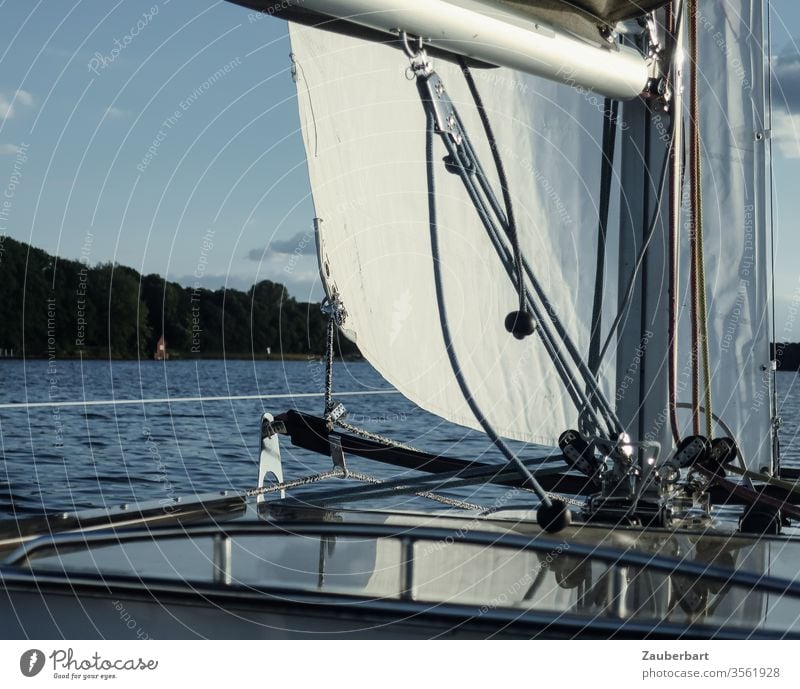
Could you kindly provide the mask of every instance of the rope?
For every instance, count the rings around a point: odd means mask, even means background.
[[[329,414],[333,409],[332,389],[334,342],[335,319],[332,313],[328,320],[326,335],[325,385],[324,394],[324,409],[325,415]]]
[[[440,312],[440,320],[451,365],[455,376],[464,397],[479,422],[496,447],[527,481],[543,503],[549,507],[555,498],[579,505],[583,504],[545,491],[518,457],[514,455],[494,430],[477,405],[464,379],[452,345],[443,300],[442,285],[438,259],[438,240],[436,236],[436,216],[433,159],[433,145],[435,130],[435,117],[431,108],[425,107],[428,124],[426,131],[426,162],[429,186],[429,217],[436,289]],[[462,67],[487,134],[501,183],[506,210],[509,236],[513,246],[515,266],[521,311],[527,312],[527,297],[524,284],[525,265],[519,249],[510,195],[504,168],[484,106],[468,68],[462,60]],[[344,311],[335,293],[330,298],[326,348],[325,404],[327,417],[334,408],[333,395],[333,328],[344,320]],[[419,451],[414,448],[354,426],[331,416],[330,423],[383,444],[412,451]],[[486,510],[477,505],[423,491],[415,494],[441,503],[468,509]],[[366,475],[347,472],[348,476],[373,483],[382,483],[377,479]]]
[[[333,478],[339,479],[346,478],[362,482],[374,484],[383,484],[384,481],[370,475],[351,471],[343,471],[337,468],[329,471],[302,477],[294,480],[277,483],[245,491],[248,498],[287,490],[316,483]],[[414,491],[414,495],[459,509],[486,513],[492,510],[480,505],[441,495],[428,491]]]
[[[610,438],[618,435],[623,429],[614,411],[600,388],[595,377],[586,365],[527,261],[521,256],[523,271],[533,289],[533,293],[525,292],[529,314],[533,312],[539,335],[569,394],[579,411],[586,409],[593,419],[597,433],[602,425],[598,413],[606,420]],[[503,231],[507,235],[507,222],[489,186],[478,157],[473,149],[457,111],[453,111],[454,115],[462,136],[462,145],[455,145],[449,136],[442,137],[449,153],[458,164],[457,170],[481,220],[513,283],[514,279],[513,270],[507,264],[506,247],[499,240],[498,230],[488,217],[489,209],[485,208],[474,185],[478,184],[489,203]],[[573,373],[568,368],[569,364],[559,348],[564,346],[592,399],[587,398]],[[432,106],[421,88],[421,96],[427,107]],[[533,295],[542,303],[540,308]],[[576,397],[580,397],[583,401],[576,401]]]
[[[676,446],[680,441],[677,413],[677,392],[678,318],[677,313],[678,287],[679,225],[682,184],[682,133],[680,84],[677,83],[678,72],[672,71],[673,109],[671,119],[674,135],[674,144],[670,152],[670,179],[671,201],[669,211],[668,259],[669,263],[668,288],[668,404],[670,425],[673,441]],[[674,5],[672,1],[667,6],[668,32],[672,35],[675,47],[680,39],[680,28],[676,18]],[[672,64],[674,69],[675,63],[673,59]]]
[[[418,452],[422,451],[413,447],[380,435],[372,433],[343,422],[337,422],[336,425],[369,439],[374,440],[393,447]],[[576,499],[572,499],[560,494],[547,491],[546,494],[551,499],[558,499],[574,506],[583,507],[585,503]],[[426,492],[414,494],[441,502],[458,502],[465,506],[471,503],[466,503],[434,494],[435,493]],[[523,486],[520,489],[531,492],[537,492],[530,488]],[[357,475],[348,471],[348,475],[355,476]],[[487,512],[494,510],[485,510]]]
[[[487,508],[476,504],[463,501],[434,493],[430,491],[413,492],[414,495],[460,509],[470,510],[482,512],[486,512]],[[361,473],[348,471],[348,477],[364,482],[375,484],[383,484],[384,481],[370,475]]]
[[[298,479],[268,485],[245,491],[245,493],[248,497],[252,497],[290,489],[315,483],[331,478],[340,478],[344,476],[344,472],[339,469],[329,471],[302,477]]]
[[[324,393],[324,415],[328,422],[329,430],[337,426],[367,439],[373,440],[389,446],[414,452],[421,452],[416,448],[393,440],[388,438],[357,427],[346,422],[342,418],[333,419],[331,413],[336,406],[333,399],[333,369],[335,334],[336,326],[343,324],[346,313],[336,291],[335,291],[329,300],[324,303],[322,311],[328,315],[326,335],[325,363],[326,367]]]
[[[685,0],[690,6],[689,38],[690,50],[690,154],[689,169],[691,193],[691,223],[689,235],[690,255],[690,289],[691,351],[690,355],[692,372],[692,416],[693,434],[700,434],[699,407],[699,376],[697,278],[697,248],[696,235],[697,211],[694,187],[696,183],[695,148],[697,130],[695,126],[697,114],[697,71],[696,67],[697,53],[697,13],[696,0]]]
[[[9,409],[30,409],[84,407],[140,405],[155,404],[204,403],[242,401],[287,399],[300,399],[324,397],[324,393],[318,392],[311,393],[283,393],[256,395],[179,397],[96,400],[76,400],[37,402],[13,402],[0,404],[0,410]],[[337,393],[341,397],[396,395],[401,394],[396,390],[366,390],[364,391],[347,391]]]
[[[559,321],[555,311],[551,306],[528,264],[523,257],[523,269],[531,284],[536,295],[542,303],[541,309],[529,292],[525,290],[528,308],[533,314],[539,326],[537,332],[547,352],[576,408],[589,410],[599,433],[602,423],[590,400],[584,393],[559,348],[565,346],[587,387],[593,391],[593,396],[613,435],[613,428],[620,425],[609,405],[597,387],[597,383],[588,370],[584,371],[577,355],[577,350]],[[474,164],[475,177],[489,200],[496,215],[500,217],[488,189],[484,187],[485,177],[479,160],[470,146],[469,139],[465,136],[463,140],[463,153],[458,147],[450,146],[454,158],[458,163],[458,172],[493,245],[499,256],[510,279],[514,281],[513,268],[508,265],[507,249],[500,239],[499,232],[488,217],[488,211],[483,206],[470,171]],[[444,137],[445,145],[449,145],[450,137]],[[501,224],[505,227],[505,220],[501,218]],[[456,112],[456,119],[461,123]]]
[[[707,301],[703,241],[702,194],[702,170],[701,166],[698,74],[699,70],[699,37],[697,15],[697,0],[693,0],[690,15],[690,53],[691,71],[690,114],[691,126],[690,157],[693,233],[689,236],[692,250],[692,305],[693,339],[692,359],[693,365],[693,422],[695,426],[695,433],[699,433],[699,379],[700,358],[702,355],[703,395],[704,399],[706,436],[712,438],[711,380],[709,354]]]
[[[360,428],[350,424],[342,420],[336,420],[335,425],[343,429],[351,432],[364,438],[378,442],[388,446],[413,452],[421,453],[423,451],[412,446],[372,432]]]
[[[596,377],[600,367],[601,359],[599,355],[602,320],[602,311],[608,222],[617,126],[618,101],[605,98],[602,150],[600,193],[600,204],[598,222],[598,238],[595,281],[588,361],[589,368]]]
[[[504,204],[509,236],[511,242],[515,268],[517,276],[517,288],[520,313],[527,313],[527,307],[524,284],[523,263],[518,234],[509,187],[505,170],[491,125],[487,113],[473,77],[464,57],[459,55],[459,64],[479,114],[490,147],[500,183]]]
[[[326,307],[329,312],[326,336],[326,370],[324,396],[326,417],[332,412],[335,406],[333,399],[333,366],[335,329],[344,319],[344,310],[335,291]],[[398,442],[391,439],[354,426],[340,419],[331,419],[330,426],[335,425],[368,439],[376,441],[389,446],[414,452],[421,452],[415,448]],[[383,483],[379,479],[348,470],[345,474],[340,468],[331,472],[315,475],[295,485],[304,485],[332,477],[346,477],[361,481],[373,483]],[[482,511],[486,509],[481,506],[440,495],[427,491],[414,493],[415,495],[453,507],[461,509]]]
[[[452,341],[444,301],[444,294],[439,254],[435,196],[435,176],[433,150],[436,122],[432,109],[426,107],[427,124],[426,129],[426,170],[428,182],[428,201],[430,236],[434,273],[434,279],[442,333],[451,367],[465,400],[478,421],[495,446],[518,471],[529,481],[530,485],[548,509],[552,505],[552,501],[524,464],[506,445],[483,414],[472,394],[463,375]]]
[[[700,292],[698,297],[700,308],[700,334],[699,338],[703,364],[702,366],[704,406],[706,410],[712,410],[711,389],[711,379],[709,345],[707,304],[703,242],[703,235],[701,230],[698,234],[698,281]],[[712,428],[712,416],[707,412],[704,416],[707,437],[711,438]]]

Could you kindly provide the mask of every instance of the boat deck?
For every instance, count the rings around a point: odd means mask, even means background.
[[[436,513],[325,509],[260,502],[241,493],[186,501],[173,513],[156,506],[74,517],[82,528],[19,540],[12,549],[8,535],[0,572],[0,609],[5,637],[206,638],[367,637],[413,638],[434,636],[591,637],[775,637],[800,635],[800,584],[794,582],[798,543],[788,537],[752,538],[719,531],[607,528],[577,524],[556,535],[541,533],[531,513],[510,511],[488,517],[440,511]]]

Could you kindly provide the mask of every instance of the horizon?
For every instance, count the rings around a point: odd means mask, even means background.
[[[144,277],[156,276],[168,282],[177,284],[184,289],[193,291],[206,290],[212,291],[229,290],[247,292],[253,287],[263,282],[268,281],[287,288],[288,296],[294,299],[299,303],[308,303],[315,304],[320,303],[322,299],[312,299],[304,302],[289,292],[286,284],[278,279],[263,277],[256,282],[243,286],[221,285],[215,288],[204,285],[197,286],[196,279],[185,283],[175,280],[169,280],[162,274],[155,272],[141,272],[138,268],[121,262],[117,260],[99,260],[93,263],[86,262],[83,258],[84,254],[77,258],[53,255],[45,248],[34,245],[9,235],[0,233],[0,262],[4,253],[4,244],[7,239],[21,243],[35,250],[41,251],[57,261],[63,261],[82,264],[89,269],[96,269],[108,265],[113,265],[115,269],[120,268],[134,271]]]

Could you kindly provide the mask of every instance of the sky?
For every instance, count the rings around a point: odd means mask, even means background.
[[[290,47],[285,23],[219,0],[0,0],[0,192],[9,203],[0,207],[0,232],[66,258],[98,262],[113,261],[189,285],[246,288],[261,278],[283,282],[299,300],[318,300],[322,295],[311,238],[313,214],[289,59]],[[774,74],[775,270],[778,339],[800,339],[800,263],[800,193],[800,4],[795,0],[772,0],[772,63]]]
[[[91,263],[111,260],[188,284],[244,288],[267,277],[287,284],[296,298],[320,297],[312,242],[292,243],[310,230],[313,216],[290,66],[287,24],[222,1],[200,0],[57,0],[7,0],[0,4],[0,186],[16,181],[6,234],[67,258],[83,257]]]

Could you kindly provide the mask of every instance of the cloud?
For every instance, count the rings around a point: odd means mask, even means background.
[[[773,129],[772,136],[782,155],[787,158],[796,159],[800,159],[800,113],[795,113],[777,110],[773,114]]]
[[[289,240],[274,240],[266,249],[256,248],[247,253],[247,258],[258,263],[257,281],[266,279],[285,285],[292,296],[301,301],[319,301],[324,294],[320,281],[313,232],[307,234],[299,234]]]
[[[800,55],[795,51],[788,51],[780,55],[772,57],[773,114],[772,132],[773,140],[784,157],[795,159],[800,159]]]
[[[288,239],[273,239],[269,244],[267,248],[259,247],[250,250],[247,254],[247,258],[252,261],[261,262],[266,258],[270,256],[286,256],[290,255],[301,256],[312,256],[316,254],[316,248],[313,231],[310,230],[305,232],[300,232]]]
[[[316,302],[321,301],[324,296],[324,291],[320,279],[318,270],[313,269],[309,270],[297,270],[290,274],[278,272],[266,274],[259,274],[258,281],[266,279],[285,285],[290,295],[301,302]]]
[[[33,96],[29,92],[22,90],[18,90],[16,93],[16,99],[21,105],[26,106],[33,106]]]
[[[299,301],[303,302],[307,301],[316,302],[320,301],[324,294],[317,269],[303,270],[298,269],[290,273],[278,268],[270,270],[259,270],[258,275],[223,274],[205,274],[198,280],[192,275],[187,275],[174,277],[170,276],[170,280],[174,280],[185,287],[192,288],[196,286],[212,290],[217,290],[225,287],[245,291],[249,290],[254,283],[264,280],[268,280],[285,285],[290,295]]]
[[[23,90],[18,90],[11,95],[0,91],[0,118],[10,119],[17,113],[16,106],[28,107],[33,105],[34,101],[32,94]]]
[[[109,118],[119,119],[122,118],[127,117],[128,113],[127,111],[120,108],[114,107],[109,107],[106,111],[105,116]]]
[[[241,275],[223,274],[208,274],[204,273],[199,279],[194,275],[186,275],[174,277],[169,276],[169,280],[174,280],[185,287],[193,288],[198,287],[208,289],[214,291],[224,288],[246,291],[253,285],[254,281],[253,277]]]
[[[21,151],[20,147],[14,144],[2,143],[0,146],[0,155],[16,155]]]
[[[301,302],[318,302],[325,296],[320,279],[316,256],[316,249],[313,230],[309,230],[285,239],[280,238],[272,240],[267,247],[257,247],[246,253],[246,258],[258,264],[254,270],[245,268],[240,272],[224,273],[204,272],[198,280],[194,275],[170,275],[170,279],[190,288],[197,286],[208,289],[217,290],[225,287],[246,291],[255,283],[266,280],[282,284],[286,287],[290,295]]]
[[[800,55],[796,53],[786,53],[772,58],[773,99],[775,107],[780,110],[784,109],[792,113],[800,113]]]

